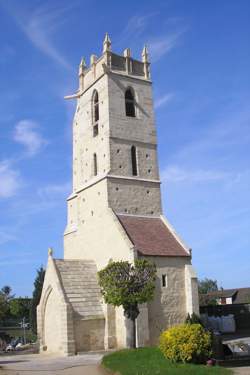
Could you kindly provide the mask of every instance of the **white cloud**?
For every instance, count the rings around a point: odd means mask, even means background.
[[[163,96],[156,99],[155,102],[155,109],[157,109],[163,106],[169,102],[170,101],[171,101],[174,96],[174,94],[173,93],[169,93],[164,95]]]
[[[181,168],[177,166],[169,166],[163,171],[162,176],[163,181],[179,182],[191,182],[195,183],[202,182],[215,182],[221,180],[229,180],[233,175],[224,171],[209,170],[201,169],[187,169]]]
[[[141,15],[135,15],[128,20],[127,24],[121,33],[120,37],[115,44],[121,46],[128,43],[133,46],[137,49],[138,44],[142,46],[146,43],[149,49],[150,58],[152,62],[156,62],[166,54],[170,52],[177,45],[182,34],[187,31],[187,28],[184,26],[181,18],[167,18],[164,23],[166,28],[160,34],[155,32],[156,30],[154,26],[158,21],[157,16],[159,16],[161,12],[152,12],[152,13]],[[154,34],[152,35],[152,29]]]
[[[28,156],[33,156],[37,154],[41,149],[43,147],[48,143],[40,134],[38,131],[39,128],[36,122],[29,120],[21,120],[16,124],[13,137],[16,142],[22,144],[26,149]]]
[[[8,232],[8,230],[4,228],[0,228],[0,245],[1,245],[8,242],[13,241],[17,240],[16,239],[16,237]]]
[[[175,48],[179,41],[180,36],[187,30],[184,30],[184,29],[179,31],[168,34],[166,34],[163,36],[157,38],[151,39],[147,42],[147,44],[149,48],[149,52],[151,57],[151,61],[153,62],[157,62],[159,60],[165,55],[170,52],[173,48]]]
[[[32,7],[27,8],[23,7],[11,7],[7,4],[4,5],[14,18],[16,22],[27,37],[36,48],[59,64],[63,67],[69,69],[71,68],[65,58],[55,46],[53,42],[53,37],[60,26],[63,23],[69,18],[69,11],[72,5],[68,4],[64,6],[51,5],[52,3],[43,2],[42,5],[32,9]]]
[[[5,160],[0,162],[0,198],[8,198],[14,196],[22,185],[20,177],[19,172],[12,167],[10,162],[7,160]]]
[[[127,24],[125,28],[122,33],[123,37],[126,38],[133,36],[133,38],[136,36],[140,35],[146,28],[147,27],[149,22],[152,18],[158,14],[158,12],[154,12],[144,15],[137,15],[133,16],[129,19]]]
[[[65,182],[67,183],[57,184],[52,184],[38,189],[37,193],[39,197],[49,199],[49,198],[53,198],[53,200],[55,196],[65,196],[69,194],[71,192],[72,186],[71,182]]]

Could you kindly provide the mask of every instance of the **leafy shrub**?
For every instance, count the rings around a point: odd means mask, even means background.
[[[160,337],[160,349],[166,358],[173,362],[186,362],[203,363],[211,354],[211,338],[210,333],[206,331],[200,324],[180,324],[169,329],[163,332]]]

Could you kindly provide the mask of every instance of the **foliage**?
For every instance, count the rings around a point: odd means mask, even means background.
[[[27,297],[24,298],[20,297],[18,298],[14,298],[10,301],[9,306],[10,313],[13,318],[19,319],[26,318],[26,320],[29,320],[30,310],[31,303],[31,299]]]
[[[15,297],[11,294],[11,287],[9,286],[4,286],[0,291],[0,321],[3,321],[9,314],[9,305],[10,301]]]
[[[201,320],[199,316],[197,314],[193,313],[192,313],[191,317],[189,313],[186,318],[185,323],[192,324],[199,324],[203,325]]]
[[[37,332],[37,314],[36,310],[38,305],[40,301],[43,285],[45,274],[45,270],[42,265],[37,271],[37,274],[34,283],[33,297],[32,299],[30,313],[30,322],[32,331],[36,334]]]
[[[156,272],[156,268],[154,264],[144,259],[137,259],[134,266],[127,261],[111,262],[102,270],[98,272],[99,282],[102,294],[106,303],[116,306],[123,306],[125,315],[129,318],[133,320],[135,312],[133,310],[134,308],[138,310],[138,304],[147,302],[152,299],[155,287]]]
[[[115,306],[123,306],[125,316],[133,321],[133,341],[132,346],[136,347],[136,331],[135,320],[139,313],[139,309],[138,304],[144,303],[152,299],[154,294],[156,274],[156,266],[147,260],[143,259],[136,259],[134,265],[129,263],[128,261],[110,262],[104,269],[98,272],[99,285],[100,285],[102,294],[106,303]]]
[[[102,366],[108,369],[113,373],[118,373],[122,375],[187,375],[227,375],[232,374],[232,371],[221,367],[208,367],[203,365],[199,365],[178,363],[173,363],[165,358],[158,348],[149,347],[145,348],[118,351],[104,356],[102,362]]]
[[[202,280],[199,280],[198,282],[198,286],[199,294],[206,294],[210,292],[213,292],[218,290],[218,287],[217,280],[214,280],[206,278]]]
[[[166,358],[173,362],[186,362],[203,363],[211,354],[211,337],[210,333],[206,331],[200,324],[180,324],[169,329],[162,333],[160,337],[160,349]]]

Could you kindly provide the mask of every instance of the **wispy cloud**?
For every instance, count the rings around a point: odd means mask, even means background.
[[[172,33],[168,33],[160,37],[155,38],[147,40],[147,44],[149,48],[151,59],[152,62],[156,62],[160,60],[163,56],[170,52],[172,49],[176,47],[179,42],[180,36],[187,30],[182,30]]]
[[[16,142],[22,145],[26,148],[27,155],[29,156],[33,156],[35,155],[48,143],[42,136],[39,132],[39,127],[37,123],[31,120],[21,120],[16,124],[13,137]]]
[[[37,261],[36,257],[35,256],[34,251],[21,251],[23,252],[13,251],[15,252],[10,252],[6,255],[5,253],[3,256],[0,256],[0,266],[18,265],[23,265],[31,263],[36,263]]]
[[[160,17],[160,12],[157,11],[146,14],[135,15],[130,18],[122,31],[120,36],[115,44],[121,46],[128,43],[130,46],[134,46],[136,50],[138,45],[142,47],[145,43],[148,45],[151,61],[156,62],[178,45],[180,38],[188,29],[183,24],[183,19],[179,18],[171,19],[173,18],[167,18],[164,23]],[[160,35],[155,28],[158,18],[163,27]]]
[[[54,184],[48,185],[44,187],[38,189],[37,193],[40,198],[45,198],[46,200],[52,198],[53,200],[55,196],[65,196],[69,194],[71,190],[71,182],[66,182],[64,183],[58,184]]]
[[[73,7],[70,4],[58,6],[49,2],[43,2],[41,5],[33,9],[22,6],[11,7],[4,3],[4,5],[12,16],[13,16],[16,22],[33,45],[43,53],[66,69],[71,69],[71,68],[68,62],[53,42],[53,38],[61,25],[67,21],[69,10]]]
[[[16,239],[16,238],[13,234],[9,233],[8,229],[2,227],[1,229],[0,227],[0,245],[2,245],[6,243],[11,241],[15,241]]]
[[[157,109],[167,104],[173,99],[174,95],[173,93],[168,93],[162,96],[163,97],[158,97],[155,101],[155,109]]]
[[[130,43],[135,40],[139,40],[138,39],[145,31],[148,26],[149,22],[159,13],[157,12],[152,12],[152,13],[141,15],[135,15],[130,18],[121,33],[115,41],[114,46],[115,48],[120,46],[124,47],[124,43],[125,44],[129,42]]]
[[[163,171],[162,176],[163,181],[170,182],[190,182],[194,183],[203,182],[216,182],[220,180],[225,180],[231,178],[232,174],[222,171],[211,170],[199,169],[185,169],[178,166],[169,166]]]
[[[157,12],[153,12],[145,15],[135,15],[133,16],[129,19],[127,24],[123,31],[124,36],[128,37],[132,36],[134,36],[132,37],[141,35],[148,25],[148,23],[159,13]]]
[[[4,160],[0,162],[0,198],[8,198],[14,196],[22,185],[22,184],[19,171],[13,168],[10,161],[8,160]]]

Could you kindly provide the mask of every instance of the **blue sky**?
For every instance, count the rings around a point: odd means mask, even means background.
[[[139,58],[144,42],[148,44],[151,55],[154,96],[159,142],[159,158],[165,214],[181,236],[193,250],[193,262],[200,278],[207,277],[216,279],[223,288],[250,286],[250,105],[250,21],[250,4],[248,0],[207,0],[131,1],[121,2],[117,1],[43,0],[0,0],[0,77],[1,87],[0,114],[0,286],[10,284],[17,295],[31,295],[36,269],[47,261],[47,247],[52,246],[58,258],[63,255],[62,236],[66,221],[66,207],[65,200],[71,189],[71,126],[75,103],[63,99],[64,95],[72,94],[77,88],[77,70],[82,55],[89,61],[90,53],[100,55],[105,32],[109,31],[113,50],[120,53],[127,47],[131,48],[133,57]]]

